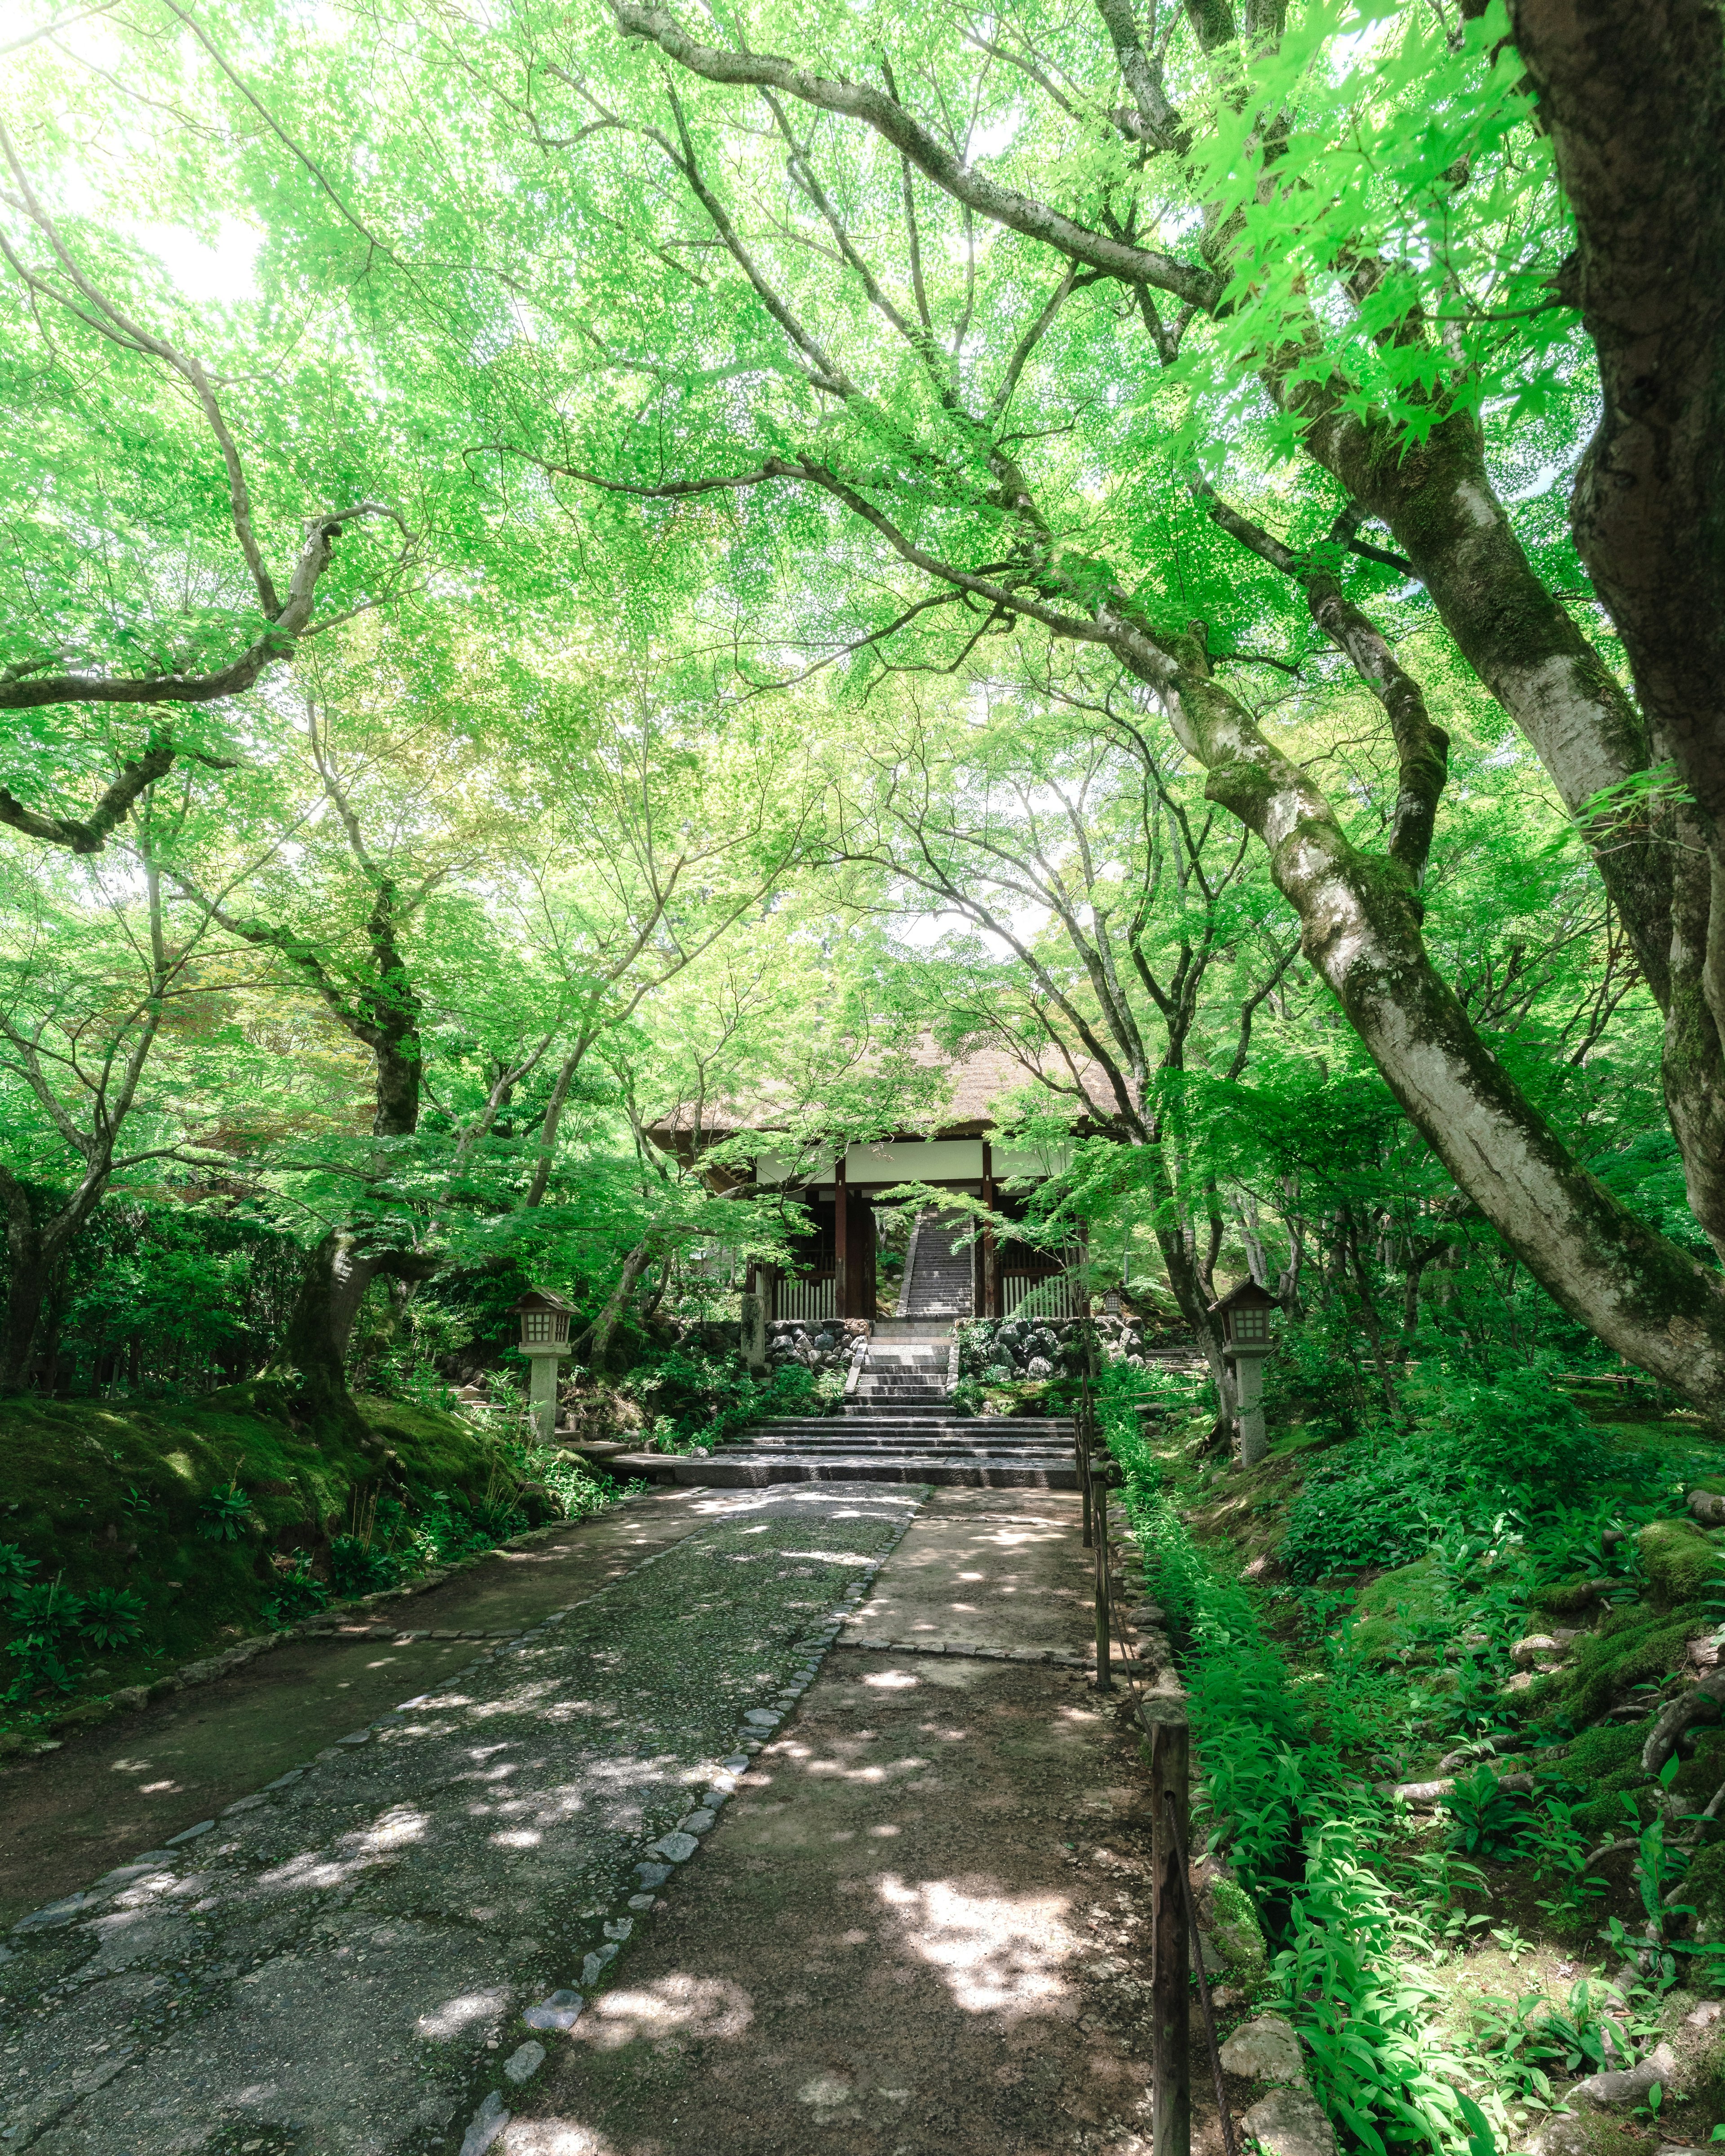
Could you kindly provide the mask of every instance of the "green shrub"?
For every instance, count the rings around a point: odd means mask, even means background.
[[[84,1597],[63,1588],[58,1580],[15,1586],[8,1599],[8,1614],[16,1630],[6,1649],[18,1666],[11,1696],[19,1699],[39,1689],[70,1690],[75,1681],[74,1669],[80,1652],[75,1643],[84,1609]]]
[[[1577,1508],[1570,1501],[1601,1484],[1614,1466],[1609,1448],[1574,1404],[1536,1372],[1517,1369],[1487,1383],[1439,1371],[1409,1391],[1420,1421],[1406,1435],[1360,1437],[1337,1458],[1317,1467],[1289,1509],[1281,1558],[1296,1580],[1311,1583],[1357,1571],[1401,1566],[1422,1555],[1441,1534],[1455,1530],[1481,1531],[1498,1516],[1509,1515],[1553,1545],[1548,1570],[1574,1569],[1574,1563],[1598,1556],[1602,1507]]]
[[[352,1598],[381,1590],[396,1584],[401,1575],[401,1564],[392,1554],[352,1535],[333,1537],[330,1546],[331,1574],[337,1596]]]
[[[1457,1778],[1445,1804],[1452,1822],[1449,1845],[1460,1854],[1508,1861],[1521,1853],[1536,1824],[1531,1807],[1519,1794],[1506,1789],[1491,1766],[1482,1765],[1468,1779]]]
[[[1447,1460],[1488,1485],[1539,1493],[1548,1506],[1559,1493],[1568,1498],[1597,1486],[1609,1473],[1613,1458],[1607,1443],[1571,1399],[1536,1370],[1507,1369],[1490,1383],[1440,1372],[1426,1387],[1428,1409],[1445,1440],[1443,1448]]]
[[[326,1588],[312,1574],[309,1558],[301,1553],[290,1568],[278,1574],[275,1591],[262,1605],[262,1616],[271,1630],[283,1630],[326,1607],[331,1599]]]
[[[1290,1508],[1279,1555],[1295,1580],[1311,1583],[1367,1568],[1399,1567],[1424,1555],[1450,1519],[1461,1480],[1441,1464],[1415,1454],[1411,1441],[1392,1451],[1351,1447],[1335,1460],[1316,1468]]]
[[[15,1544],[0,1543],[0,1599],[9,1599],[16,1589],[26,1584],[31,1573],[39,1568],[37,1561],[28,1557]]]

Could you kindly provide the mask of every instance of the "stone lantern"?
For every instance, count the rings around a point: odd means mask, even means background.
[[[572,1306],[552,1291],[533,1288],[514,1306],[521,1322],[521,1352],[531,1360],[531,1398],[533,1417],[541,1443],[549,1443],[554,1435],[558,1361],[570,1354],[569,1328]]]
[[[1267,1442],[1261,1399],[1264,1360],[1271,1351],[1270,1313],[1277,1306],[1274,1296],[1250,1278],[1211,1306],[1209,1314],[1221,1322],[1224,1354],[1234,1362],[1240,1429],[1240,1462],[1243,1468],[1254,1467],[1266,1455]]]

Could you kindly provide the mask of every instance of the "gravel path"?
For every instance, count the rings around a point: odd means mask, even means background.
[[[758,1749],[808,1686],[841,1609],[854,1607],[924,1494],[915,1487],[814,1485],[703,1501],[682,1537],[521,1640],[493,1649],[203,1822],[107,1876],[93,1898],[0,1948],[0,2147],[57,2156],[168,2156],[168,2152],[348,2156],[493,2145],[509,2107],[579,2022],[580,2007],[680,1862],[694,1853]]]
[[[1073,1651],[1084,1646],[1090,1614],[1076,1499],[943,1488],[930,1496],[845,1630],[852,1640],[888,1630],[918,1652],[851,1650],[829,1657],[793,1722],[753,1759],[709,1845],[526,2089],[499,2102],[491,2156],[1149,2156],[1147,1841],[1140,1748],[1079,1670],[984,1658],[980,1645]],[[1194,2071],[1194,2156],[1220,2156],[1221,2137],[1199,2068]]]
[[[239,1671],[171,1695],[138,1713],[121,1713],[47,1753],[0,1771],[0,1932],[46,1902],[75,1892],[101,1874],[256,1790],[347,1732],[434,1685],[470,1661],[480,1634],[510,1637],[622,1576],[652,1552],[682,1537],[722,1503],[704,1491],[681,1490],[634,1500],[490,1553],[432,1589],[387,1605],[388,1620],[380,1635],[361,1617],[329,1638],[291,1640]]]

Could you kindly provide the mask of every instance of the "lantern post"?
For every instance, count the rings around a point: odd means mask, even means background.
[[[1275,1299],[1256,1282],[1249,1279],[1211,1306],[1210,1315],[1220,1318],[1224,1337],[1224,1353],[1234,1363],[1240,1432],[1240,1466],[1248,1470],[1260,1462],[1268,1448],[1262,1402],[1263,1363],[1271,1350],[1270,1314],[1276,1306]]]
[[[531,1373],[530,1392],[532,1416],[541,1443],[551,1443],[555,1430],[558,1362],[570,1354],[569,1325],[572,1306],[550,1291],[533,1289],[514,1306],[521,1322],[521,1352],[530,1360]]]

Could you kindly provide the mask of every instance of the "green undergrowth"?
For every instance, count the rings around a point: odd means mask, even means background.
[[[650,1433],[665,1450],[682,1452],[723,1443],[760,1419],[809,1414],[843,1397],[843,1378],[838,1373],[824,1373],[818,1378],[801,1365],[783,1366],[758,1378],[736,1360],[676,1351],[634,1373],[623,1381],[650,1419]]]
[[[1199,1765],[1194,1830],[1228,1865],[1257,1910],[1269,1947],[1269,1973],[1244,2005],[1285,2012],[1302,2036],[1314,2086],[1347,2149],[1485,2153],[1522,2140],[1568,2079],[1604,2063],[1602,2015],[1644,2043],[1676,2027],[1684,2001],[1725,1984],[1725,1841],[1681,1846],[1725,1774],[1725,1732],[1709,1732],[1656,1784],[1640,1764],[1659,1688],[1679,1686],[1686,1640],[1725,1621],[1725,1542],[1671,1516],[1696,1445],[1694,1431],[1610,1433],[1560,1505],[1538,1502],[1538,1478],[1472,1464],[1456,1471],[1448,1506],[1426,1491],[1419,1532],[1377,1542],[1392,1567],[1363,1578],[1350,1524],[1331,1542],[1341,1581],[1313,1569],[1268,1588],[1235,1574],[1253,1547],[1260,1574],[1311,1493],[1343,1479],[1298,1473],[1284,1449],[1223,1506],[1193,1515],[1221,1539],[1200,1544],[1180,1503],[1199,1495],[1179,1422],[1147,1439],[1131,1406],[1143,1387],[1105,1374],[1100,1404],[1151,1597],[1164,1609],[1182,1665]],[[1664,2112],[1677,2138],[1703,2138],[1725,2090],[1722,2061],[1702,2070],[1692,2100]],[[1393,1794],[1396,1783],[1435,1777],[1450,1753],[1461,1758],[1447,1805],[1415,1813]],[[1574,1631],[1530,1684],[1511,1648],[1548,1626]],[[1534,1453],[1569,1419],[1561,1407],[1530,1435],[1499,1425],[1480,1446]],[[1584,1578],[1589,1630],[1542,1613],[1540,1599]],[[1532,1774],[1531,1791],[1505,1784],[1512,1770]],[[1620,1845],[1602,1870],[1595,1851],[1608,1839]]]
[[[283,1390],[256,1382],[189,1402],[156,1407],[21,1399],[0,1402],[0,1448],[7,1469],[0,1511],[0,1726],[14,1748],[50,1722],[95,1716],[114,1691],[151,1681],[178,1663],[486,1548],[536,1522],[599,1508],[611,1494],[562,1452],[536,1449],[452,1414],[400,1401],[359,1398],[349,1419],[308,1421]]]

